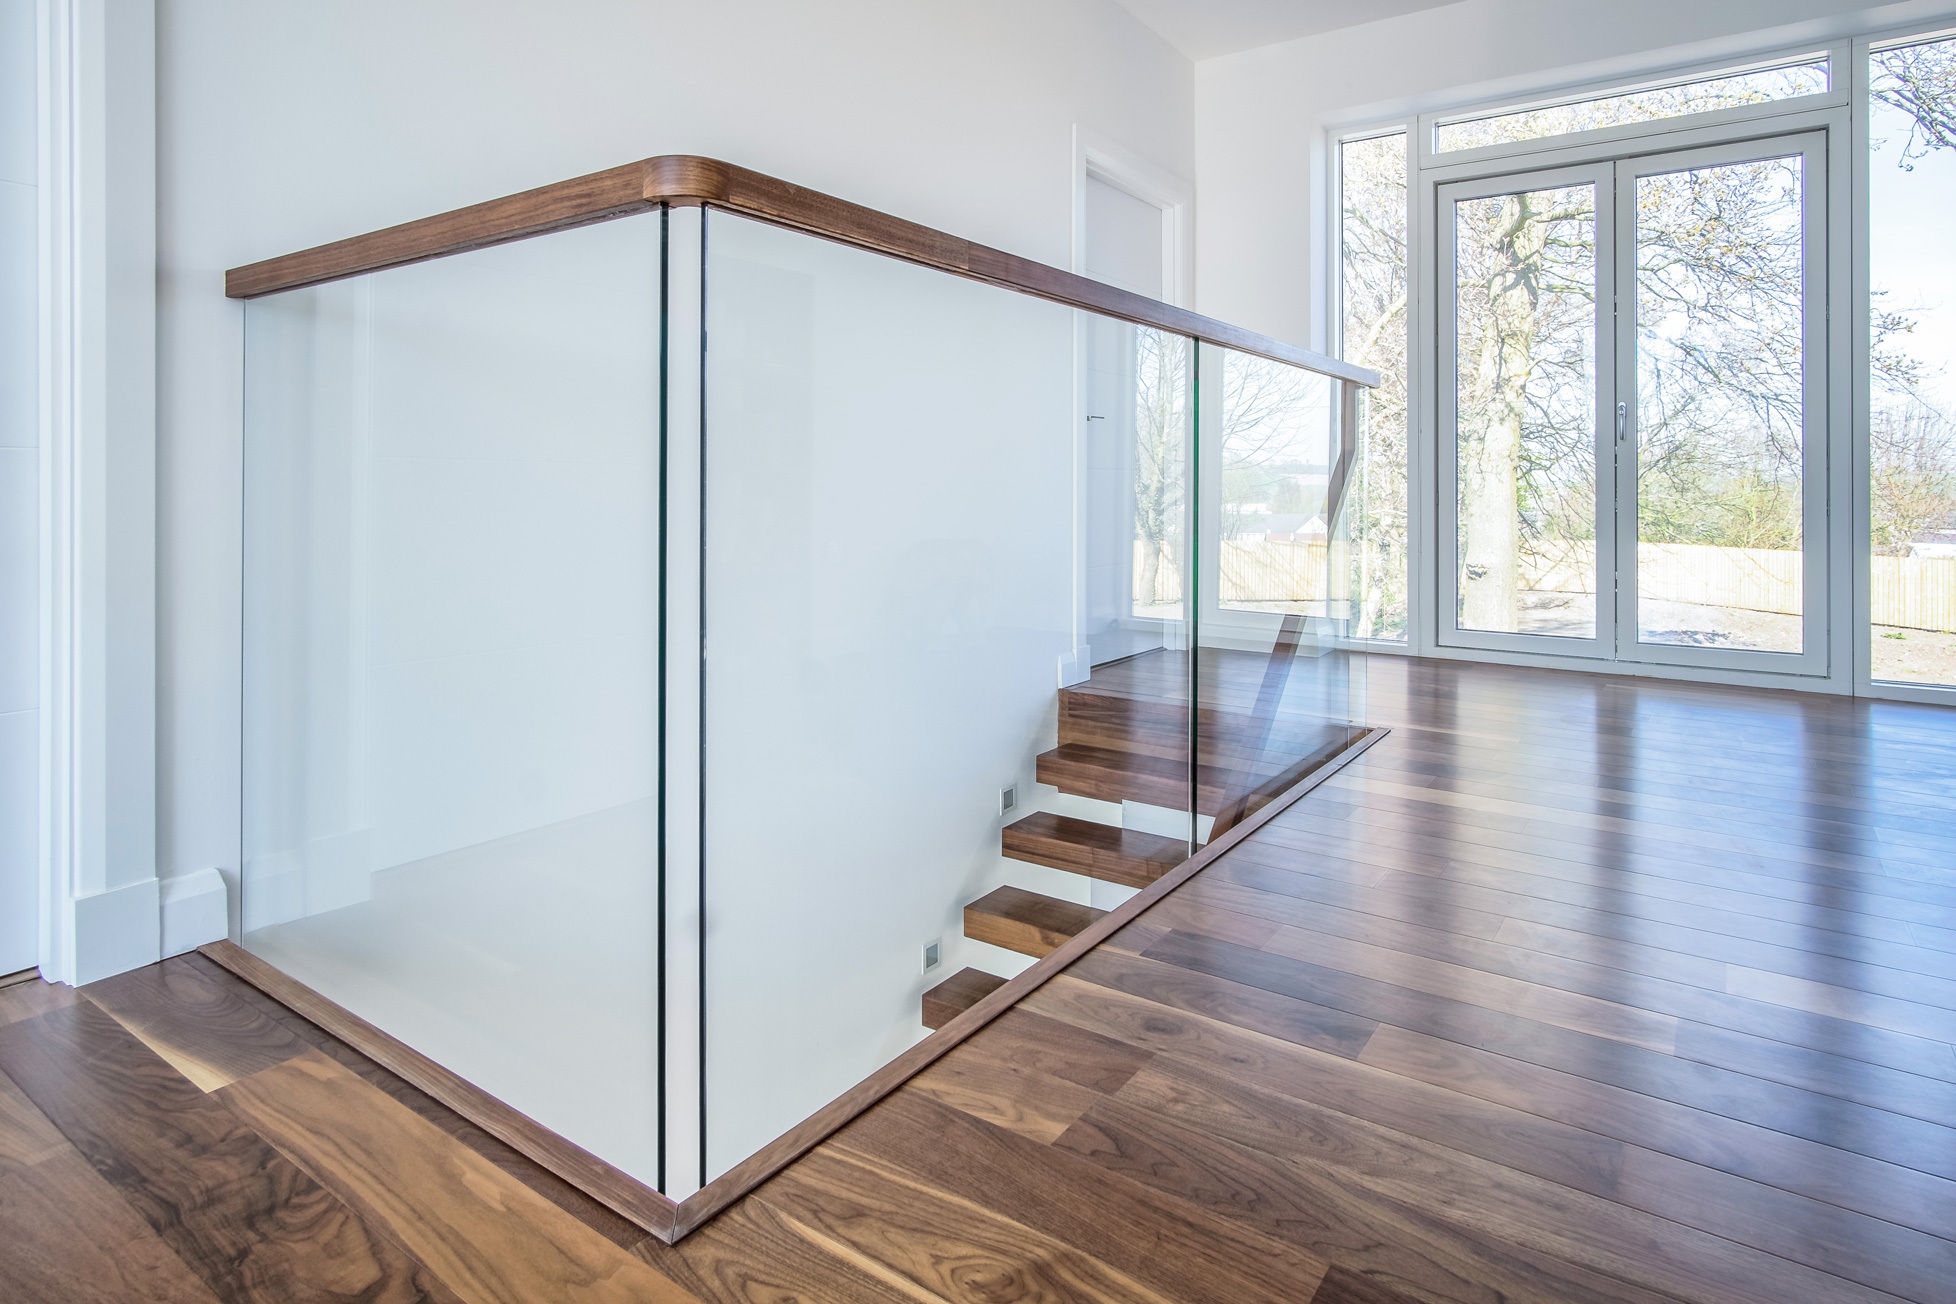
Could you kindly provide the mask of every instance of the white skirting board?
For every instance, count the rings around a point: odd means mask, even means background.
[[[160,957],[159,908],[160,882],[153,877],[73,899],[74,923],[73,983],[78,986],[156,962]]]
[[[150,878],[74,900],[75,965],[73,978],[78,986],[153,963],[228,936],[229,889],[219,870],[209,868],[161,879]]]
[[[163,958],[185,953],[203,945],[228,937],[230,932],[229,883],[217,868],[207,868],[160,879],[160,951]]]

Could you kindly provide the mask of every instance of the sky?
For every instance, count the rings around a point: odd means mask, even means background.
[[[1907,114],[1876,104],[1870,114],[1870,262],[1872,287],[1890,292],[1878,302],[1888,310],[1907,310],[1917,325],[1905,348],[1927,364],[1924,389],[1943,413],[1956,413],[1956,311],[1956,251],[1951,240],[1952,214],[1956,214],[1956,151],[1938,150],[1911,161],[1912,171],[1903,171],[1902,158],[1909,131]]]

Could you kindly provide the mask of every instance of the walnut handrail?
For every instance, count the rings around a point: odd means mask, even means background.
[[[1168,304],[718,160],[667,154],[228,270],[226,296],[249,299],[665,207],[702,206],[716,208],[1055,302],[1174,333],[1370,387],[1379,383],[1376,372]]]

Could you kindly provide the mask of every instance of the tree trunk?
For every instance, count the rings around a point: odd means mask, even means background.
[[[1526,194],[1505,199],[1492,243],[1501,260],[1488,285],[1488,315],[1479,353],[1474,410],[1460,412],[1458,453],[1462,627],[1511,633],[1519,628],[1520,562],[1519,482],[1526,385],[1532,367],[1542,258],[1547,228]]]

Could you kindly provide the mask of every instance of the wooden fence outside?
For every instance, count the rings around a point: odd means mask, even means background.
[[[1327,545],[1323,542],[1284,542],[1224,540],[1220,553],[1221,599],[1226,604],[1275,603],[1318,599],[1324,596]],[[1180,572],[1173,558],[1165,555],[1158,569],[1153,603],[1172,603],[1181,600]],[[1136,601],[1146,603],[1152,600],[1140,591],[1144,572],[1145,542],[1135,541],[1135,567]]]
[[[1678,544],[1641,544],[1639,550],[1641,592],[1650,599],[1785,614],[1800,614],[1803,595],[1802,555],[1795,551]],[[1326,543],[1225,540],[1220,547],[1221,597],[1225,603],[1267,603],[1321,598],[1326,576]],[[1871,558],[1871,616],[1876,625],[1940,632],[1956,632],[1956,558],[1876,556]],[[1531,546],[1523,554],[1523,581],[1535,591],[1588,592],[1594,575],[1594,544],[1583,541]],[[1179,601],[1179,580],[1172,565],[1161,576],[1161,600]],[[1137,576],[1142,545],[1137,542]]]

